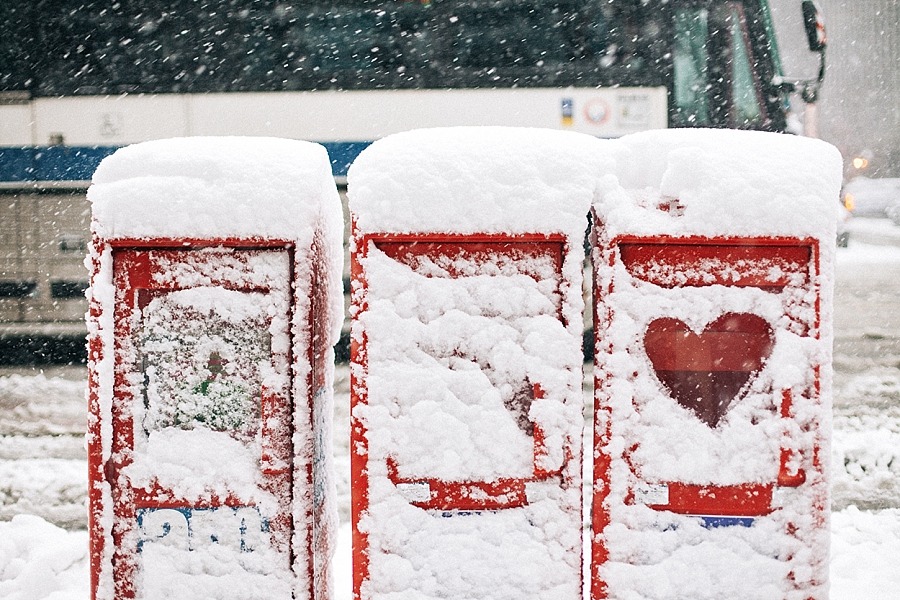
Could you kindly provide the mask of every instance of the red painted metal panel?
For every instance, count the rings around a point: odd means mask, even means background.
[[[90,488],[91,595],[96,599],[102,571],[112,569],[116,598],[134,598],[137,592],[134,581],[138,564],[134,545],[137,511],[145,509],[179,508],[204,509],[253,505],[253,500],[236,493],[219,493],[213,488],[201,498],[184,498],[157,483],[133,487],[122,471],[134,461],[134,427],[131,406],[140,400],[132,394],[136,366],[129,357],[133,355],[136,319],[154,298],[183,289],[166,272],[189,256],[192,261],[214,260],[221,252],[240,259],[259,252],[284,253],[287,259],[283,285],[288,294],[284,323],[291,323],[291,295],[296,286],[292,243],[276,240],[187,240],[177,239],[96,241],[91,278],[100,285],[102,255],[111,256],[115,291],[114,348],[107,348],[102,337],[93,334],[89,343],[92,365],[97,366],[110,349],[114,354],[114,377],[113,381],[111,459],[104,460],[103,437],[111,434],[102,427],[99,373],[93,367],[89,372],[89,402],[91,414],[88,445]],[[292,434],[293,401],[289,384],[279,391],[263,389],[259,398],[260,424],[259,489],[278,498],[279,510],[266,523],[274,544],[289,564],[299,550],[310,554],[310,598],[329,598],[327,549],[313,546],[315,537],[328,539],[327,531],[313,532],[314,514],[295,526],[308,528],[309,548],[290,548],[294,523],[291,515],[294,472]],[[306,387],[312,392],[324,389],[328,346],[323,323],[327,292],[324,264],[314,267],[314,282],[300,282],[311,290],[311,308],[306,320],[311,333],[308,359],[313,367]],[[248,293],[267,293],[267,287],[233,280],[233,271],[210,269],[201,285]],[[109,552],[100,520],[106,501],[101,482],[112,488],[112,564],[103,564]],[[316,507],[312,492],[315,466],[310,464],[299,489],[309,489],[310,504]],[[91,305],[91,318],[98,323],[103,317],[101,300],[94,298]],[[286,354],[273,355],[273,360],[283,361],[285,372],[291,373],[291,343]],[[313,397],[295,400],[313,403]],[[310,421],[308,430],[313,431],[317,425]],[[320,552],[326,559],[313,560]],[[313,249],[313,259],[321,249]],[[310,410],[311,421],[316,410]]]
[[[809,242],[789,243],[782,239],[755,238],[746,240],[691,238],[623,238],[617,243],[622,262],[633,277],[667,288],[691,286],[725,285],[732,287],[754,287],[777,290],[798,283],[797,276],[802,281],[808,279],[811,250]]]
[[[353,223],[355,246],[351,256],[351,277],[354,283],[352,314],[360,314],[366,310],[367,274],[363,265],[370,248],[375,248],[397,261],[415,269],[423,259],[439,264],[442,269],[441,276],[454,278],[462,275],[455,262],[461,260],[471,264],[493,265],[505,261],[525,266],[534,259],[550,259],[557,273],[561,272],[566,249],[566,237],[558,235],[530,234],[512,236],[489,234],[458,235],[448,234],[404,235],[387,234],[358,236]],[[526,478],[502,478],[490,481],[450,481],[426,477],[402,478],[396,460],[389,457],[386,464],[389,478],[395,485],[422,486],[428,492],[428,499],[410,500],[410,504],[427,510],[448,511],[471,511],[498,510],[521,507],[527,504],[526,486],[531,482],[558,478],[578,451],[571,447],[564,448],[564,464],[559,470],[548,471],[539,467],[546,450],[544,433],[536,425],[533,430],[535,466],[533,476]],[[360,520],[368,508],[368,454],[367,431],[363,422],[351,417],[351,503],[353,527],[353,594],[356,599],[362,598],[362,591],[369,574],[367,533],[360,527]],[[366,374],[368,370],[368,339],[363,331],[361,336],[351,337],[351,415],[355,407],[367,404]],[[542,398],[545,390],[536,382],[532,387],[533,398]],[[521,272],[538,280],[542,277],[538,271],[529,271],[527,266]],[[562,307],[558,305],[559,317],[563,321]],[[564,486],[568,483],[561,477],[560,484]]]
[[[88,339],[88,424],[87,447],[88,471],[88,527],[91,534],[89,540],[91,600],[96,600],[106,540],[103,534],[103,521],[104,497],[102,484],[97,483],[106,480],[103,457],[103,430],[101,417],[100,378],[98,368],[105,360],[103,339],[95,332]],[[92,242],[96,253],[91,255],[91,285],[100,286],[101,258],[109,248],[104,243],[95,237]],[[97,327],[102,316],[102,307],[98,296],[91,296],[88,317],[91,327]]]
[[[675,482],[667,483],[669,499],[667,504],[649,504],[648,506],[657,510],[668,510],[679,514],[723,516],[760,516],[768,514],[772,511],[771,505],[773,488],[773,484],[747,484],[728,486],[701,485]]]
[[[716,285],[759,289],[779,295],[786,287],[809,288],[819,275],[818,243],[815,239],[714,237],[624,236],[596,246],[594,258],[614,267],[620,261],[630,277],[667,289]],[[693,332],[680,320],[665,317],[651,323],[644,339],[646,351],[661,383],[672,393],[680,379],[719,377],[732,374],[741,379],[739,389],[753,373],[761,369],[774,344],[771,327],[758,317],[738,315],[729,326],[727,314],[701,332]],[[647,504],[652,508],[687,515],[759,517],[773,512],[772,498],[777,487],[797,487],[808,480],[803,469],[791,469],[793,450],[781,448],[776,481],[722,486],[703,485],[691,482],[655,482],[667,489],[667,503]],[[608,599],[608,587],[599,572],[610,556],[601,533],[610,525],[609,480],[614,459],[607,450],[612,435],[611,408],[599,402],[594,414],[594,486],[592,512],[591,599]],[[603,333],[617,315],[601,300],[614,291],[617,282],[595,278],[595,352],[599,355],[610,350]],[[804,295],[801,309],[813,313],[812,321],[788,314],[800,334],[819,338],[820,300],[818,293]],[[792,419],[792,389],[778,390],[781,400],[778,413],[782,419]],[[812,389],[807,392],[815,399],[819,393],[819,372],[814,368]],[[607,375],[598,369],[594,389],[604,389]],[[813,447],[812,465],[818,469],[818,447]],[[713,428],[718,417],[704,420]],[[633,453],[640,441],[634,440]]]
[[[310,343],[309,354],[311,369],[307,379],[307,388],[310,394],[308,401],[311,405],[309,429],[312,434],[312,446],[308,453],[314,458],[307,467],[306,475],[311,497],[307,503],[309,507],[305,523],[310,530],[306,551],[310,557],[311,571],[309,597],[314,600],[329,600],[333,595],[330,561],[334,549],[330,547],[333,536],[329,528],[326,500],[326,492],[332,484],[325,479],[332,477],[332,473],[326,473],[326,467],[330,465],[329,457],[333,450],[330,439],[325,438],[318,433],[329,427],[334,417],[332,407],[324,402],[324,395],[332,383],[327,377],[330,372],[328,361],[334,357],[329,351],[331,347],[328,341],[331,334],[327,317],[330,311],[329,296],[335,292],[329,289],[328,263],[318,258],[327,256],[324,238],[317,234],[312,241],[312,279],[309,283],[310,309],[307,319]],[[293,263],[290,272],[294,273]]]
[[[253,504],[251,500],[230,494],[224,497],[213,494],[203,500],[195,498],[182,498],[157,485],[149,489],[134,488],[120,473],[131,464],[134,451],[134,427],[130,405],[138,400],[131,395],[130,375],[138,365],[130,364],[125,357],[130,353],[134,309],[146,308],[151,296],[179,290],[165,275],[164,271],[189,256],[196,260],[202,260],[202,255],[190,250],[123,250],[114,251],[113,256],[117,299],[115,320],[117,345],[116,372],[113,412],[113,458],[107,466],[107,472],[112,474],[114,512],[116,519],[112,534],[116,545],[114,557],[117,598],[135,597],[134,580],[137,563],[134,549],[128,540],[133,539],[137,508],[172,506],[185,506],[193,508],[226,506],[237,507]],[[292,451],[290,440],[274,438],[271,427],[273,419],[279,421],[279,429],[290,431],[290,397],[268,393],[264,390],[261,398],[262,452],[260,459],[261,488],[280,498],[280,514],[271,520],[270,527],[274,546],[288,552],[291,534],[290,502]],[[258,292],[262,289],[235,284],[224,272],[219,278],[210,277],[206,284],[243,292]]]

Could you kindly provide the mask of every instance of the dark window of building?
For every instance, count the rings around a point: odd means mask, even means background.
[[[83,298],[89,284],[85,281],[57,280],[50,283],[51,291],[51,297],[60,299]]]
[[[36,282],[32,281],[8,281],[0,281],[0,298],[19,298],[31,295],[37,287]]]

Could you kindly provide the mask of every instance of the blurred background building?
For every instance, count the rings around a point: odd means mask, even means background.
[[[130,7],[171,7],[170,16],[159,23],[148,22],[135,31],[123,5],[96,0],[2,0],[0,10],[0,90],[19,89],[23,80],[34,94],[46,96],[71,94],[69,87],[78,86],[78,93],[128,93],[139,80],[142,93],[150,90],[156,77],[166,84],[159,91],[187,91],[198,85],[209,85],[217,91],[253,90],[263,85],[268,89],[315,89],[337,85],[351,89],[359,85],[349,68],[348,81],[335,81],[332,72],[320,82],[315,71],[304,72],[277,57],[278,49],[267,46],[259,40],[291,38],[289,12],[290,2],[243,0],[196,2],[192,0],[131,0]],[[839,147],[849,165],[848,178],[860,174],[877,177],[900,176],[900,0],[818,0],[826,19],[829,42],[827,75],[822,92],[818,117],[820,136]],[[817,71],[817,57],[806,49],[799,0],[770,0],[786,75],[791,78],[813,78]],[[74,78],[53,72],[68,62],[49,59],[48,54],[30,55],[25,40],[40,33],[59,48],[70,48],[91,58]],[[203,48],[196,56],[181,56],[186,48],[201,48],[204,31],[178,19],[199,11],[204,12],[203,24],[211,31],[228,27],[246,30],[244,36]],[[319,37],[319,55],[323,44],[334,43],[345,49],[357,42],[329,21]],[[225,12],[213,9],[220,5],[232,6],[236,18],[224,24]],[[408,87],[429,87],[427,81],[411,81]],[[625,6],[625,0],[609,0],[612,6]],[[440,82],[453,88],[453,81]],[[304,55],[302,47],[293,54]]]

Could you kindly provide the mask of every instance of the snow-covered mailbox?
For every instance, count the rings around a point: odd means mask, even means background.
[[[451,128],[409,132],[384,138],[365,150],[351,167],[347,184],[353,225],[352,243],[351,442],[354,595],[367,600],[391,598],[582,598],[581,506],[582,358],[581,350],[583,237],[594,186],[598,140],[577,134],[510,128]]]
[[[189,138],[142,143],[122,149],[100,163],[88,194],[93,207],[89,328],[89,454],[92,599],[329,598],[329,570],[335,515],[329,460],[332,410],[333,345],[341,323],[342,210],[324,147],[305,142],[258,138]]]
[[[825,599],[827,590],[831,324],[835,212],[841,177],[841,160],[835,148],[815,140],[773,134],[729,131],[676,130],[622,137],[616,175],[603,177],[595,206],[596,391],[592,566],[592,598],[658,598]]]

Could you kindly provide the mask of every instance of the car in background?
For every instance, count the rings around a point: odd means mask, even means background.
[[[896,213],[900,204],[900,178],[873,178],[857,177],[845,185],[842,198],[844,206],[851,212],[854,217],[867,217],[882,218],[890,216],[888,211]]]
[[[886,214],[896,225],[900,226],[900,201],[890,206],[886,209]]]

